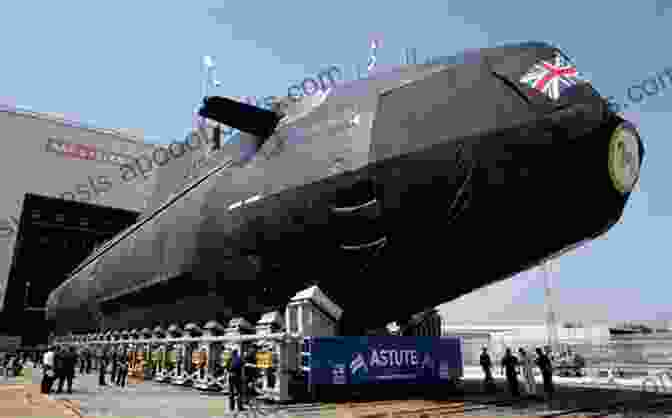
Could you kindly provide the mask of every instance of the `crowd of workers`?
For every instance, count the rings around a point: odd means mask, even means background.
[[[25,357],[23,360],[20,355],[11,353],[9,354],[4,354],[0,359],[0,369],[2,373],[6,379],[10,377],[20,376],[22,374]]]
[[[110,382],[120,387],[125,387],[130,365],[127,355],[113,350],[95,353],[84,347],[78,352],[74,346],[66,347],[52,346],[42,355],[41,362],[36,362],[43,370],[41,389],[42,393],[48,394],[52,392],[53,385],[58,380],[57,393],[61,393],[67,382],[67,392],[71,393],[76,370],[79,363],[79,375],[98,373],[100,386],[107,386],[106,375],[110,373]],[[518,356],[513,355],[511,348],[506,348],[505,354],[501,360],[502,373],[506,378],[509,390],[514,397],[521,396],[519,377],[521,375],[525,393],[533,398],[538,396],[534,370],[535,366],[539,369],[547,399],[551,398],[554,391],[552,379],[553,366],[551,357],[540,348],[536,348],[536,355],[522,348],[518,349]],[[257,381],[259,376],[254,346],[250,346],[242,356],[237,349],[233,351],[222,372],[228,372],[230,404],[231,410],[243,410],[243,399],[255,393],[256,389],[252,383]],[[494,364],[485,346],[479,360],[485,375],[484,383],[486,390],[491,392],[496,390],[493,375]],[[23,362],[19,355],[7,355],[1,362],[6,377],[11,372],[17,377],[28,357],[24,354]],[[34,361],[40,355],[34,352]]]
[[[97,361],[95,363],[99,377],[99,386],[107,386],[105,374],[110,373],[111,382],[121,387],[125,387],[128,373],[129,365],[127,356],[114,351],[108,352],[103,352],[97,357],[87,349],[83,349],[79,352],[72,346],[68,348],[54,346],[49,348],[43,355],[41,364],[43,375],[41,386],[41,392],[47,394],[51,393],[54,382],[58,379],[58,388],[56,393],[62,393],[64,384],[67,383],[67,392],[72,394],[72,387],[78,363],[80,375],[91,374],[94,365],[94,357]]]
[[[256,395],[256,388],[248,383],[256,382],[258,377],[258,369],[256,365],[256,351],[252,345],[242,357],[237,350],[234,350],[225,367],[229,374],[229,388],[230,410],[233,411],[237,407],[239,411],[244,410],[243,400],[247,396],[252,396]]]
[[[518,356],[513,355],[511,348],[506,348],[505,354],[501,361],[502,374],[506,376],[507,383],[512,396],[517,397],[521,396],[520,387],[518,376],[522,374],[524,389],[527,396],[534,397],[538,396],[534,370],[535,366],[539,368],[543,381],[543,386],[546,398],[550,400],[554,391],[554,388],[552,380],[553,368],[551,359],[548,354],[544,353],[541,348],[536,348],[536,356],[522,348],[518,349]],[[492,372],[493,367],[493,363],[486,347],[484,347],[480,359],[480,364],[485,374],[484,385],[487,391],[492,392],[496,389]]]
[[[58,385],[55,393],[63,393],[64,384],[67,384],[67,393],[71,393],[78,363],[79,364],[79,375],[90,374],[97,371],[99,378],[99,386],[108,386],[105,375],[110,374],[110,382],[120,387],[125,387],[130,366],[127,355],[113,350],[95,353],[85,348],[78,352],[72,345],[68,348],[57,346],[52,346],[44,353],[39,364],[43,371],[41,386],[41,392],[45,394],[51,394],[55,383],[58,379]],[[243,356],[235,349],[224,368],[228,373],[230,401],[230,409],[244,410],[243,399],[247,396],[257,395],[256,388],[248,383],[256,382],[260,376],[256,364],[256,349],[251,345]]]

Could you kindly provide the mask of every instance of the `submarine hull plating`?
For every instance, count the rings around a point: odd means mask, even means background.
[[[132,328],[150,326],[158,322],[224,320],[234,315],[248,315],[250,319],[272,309],[283,309],[291,296],[313,283],[344,309],[342,334],[356,335],[448,301],[529,268],[567,248],[602,235],[619,221],[638,177],[644,150],[635,128],[608,110],[606,102],[586,83],[578,83],[570,92],[555,100],[515,82],[539,60],[551,60],[558,55],[551,46],[511,51],[496,50],[460,73],[460,65],[449,67],[421,80],[380,93],[370,134],[367,165],[282,191],[252,204],[236,218],[220,216],[227,204],[225,193],[211,191],[189,253],[194,257],[181,274],[157,284],[115,296],[102,285],[89,292],[80,305],[51,303],[47,309],[60,332],[101,328]]]

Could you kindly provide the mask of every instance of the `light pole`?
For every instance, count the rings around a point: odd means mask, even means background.
[[[552,260],[543,262],[542,269],[544,277],[545,294],[546,316],[547,338],[547,343],[555,353],[557,350],[558,336],[557,323],[554,310],[552,298],[552,294],[551,271],[552,273],[551,264]]]

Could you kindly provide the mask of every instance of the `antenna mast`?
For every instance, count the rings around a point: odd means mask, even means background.
[[[542,268],[544,277],[545,293],[546,320],[547,334],[547,343],[555,353],[558,349],[558,334],[557,321],[554,309],[552,297],[553,296],[552,287],[552,264],[553,260],[548,260],[543,263]]]

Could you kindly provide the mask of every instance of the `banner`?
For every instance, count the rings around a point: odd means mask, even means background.
[[[271,368],[273,364],[273,353],[271,352],[258,352],[256,355],[256,361],[257,367],[266,369],[267,368]]]
[[[198,364],[207,363],[207,354],[206,352],[198,351],[194,351],[192,354],[192,364]]]
[[[462,342],[460,338],[452,337],[392,337],[320,337],[312,339],[310,362],[310,378],[312,384],[359,384],[391,382],[417,383],[421,384],[440,383],[463,376]]]
[[[224,366],[226,365],[231,357],[231,352],[227,350],[223,350],[220,357],[221,365]]]
[[[151,359],[154,361],[159,361],[160,357],[160,353],[159,351],[155,351],[151,353]]]

